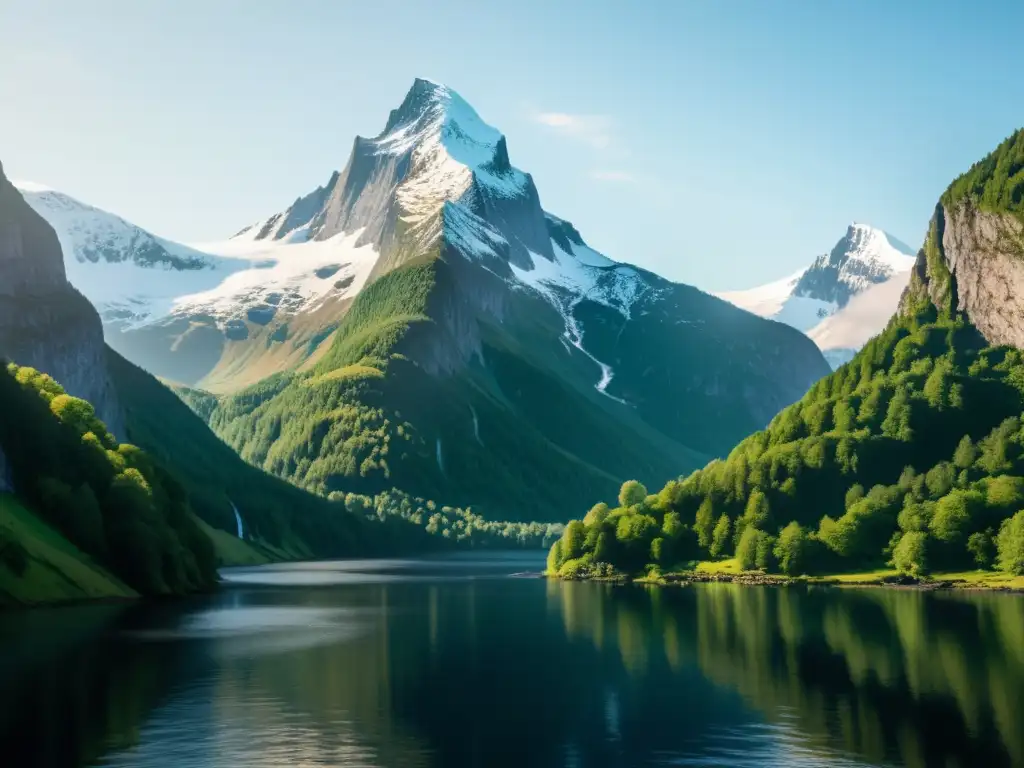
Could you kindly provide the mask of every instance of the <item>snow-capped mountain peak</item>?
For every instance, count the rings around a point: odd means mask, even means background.
[[[785,278],[752,289],[719,293],[720,297],[755,314],[785,323],[807,333],[819,346],[834,366],[844,362],[873,335],[882,329],[896,308],[900,293],[907,283],[915,260],[913,250],[897,239],[882,230],[860,222],[852,222],[831,251],[818,256],[809,267]]]
[[[340,233],[363,230],[361,244],[372,244],[382,252],[388,251],[397,225],[420,252],[440,242],[444,205],[455,202],[488,219],[509,242],[509,258],[525,267],[530,250],[553,259],[537,191],[530,176],[511,166],[505,136],[487,123],[454,89],[428,80],[417,78],[397,109],[391,111],[383,131],[374,138],[356,137],[347,166],[324,187],[297,201],[288,210],[244,230],[239,236],[251,239],[328,239]],[[396,265],[386,260],[383,269]]]
[[[383,133],[373,140],[379,152],[401,154],[433,138],[439,141],[449,153],[463,164],[474,168],[496,164],[508,164],[507,152],[503,160],[497,156],[505,138],[500,132],[483,121],[473,108],[458,93],[444,85],[417,77],[400,107],[391,112]]]
[[[846,305],[852,297],[874,284],[885,282],[897,273],[904,272],[912,268],[914,261],[914,252],[899,241],[881,230],[865,224],[854,222],[848,228],[846,233],[829,253],[820,255],[802,276],[795,288],[795,295],[831,302],[840,308]]]

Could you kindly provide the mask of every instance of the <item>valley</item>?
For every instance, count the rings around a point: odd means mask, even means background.
[[[1019,52],[1024,6],[801,3],[463,3],[134,3],[13,0],[0,9],[0,666],[2,764],[18,768],[665,768],[1024,768],[1024,138]]]

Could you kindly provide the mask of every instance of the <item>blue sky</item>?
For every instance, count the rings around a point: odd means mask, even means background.
[[[332,1],[160,0],[132,3],[109,0],[0,0],[0,157],[9,176],[44,182],[168,237],[184,240],[217,239],[286,206],[345,165],[354,135],[378,134],[416,75],[442,81],[461,93],[486,120],[506,133],[512,162],[535,176],[545,208],[575,223],[589,243],[608,254],[710,290],[748,287],[790,273],[833,245],[852,219],[874,224],[917,247],[937,197],[951,180],[1024,122],[1019,33],[1024,26],[1024,3],[836,0],[606,2],[602,0],[487,2],[464,0],[349,2]]]

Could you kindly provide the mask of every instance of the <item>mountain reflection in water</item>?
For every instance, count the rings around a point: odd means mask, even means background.
[[[455,766],[987,766],[1024,765],[1024,600],[1020,596],[815,588],[757,588],[718,584],[662,589],[509,577],[542,568],[541,558],[494,555],[435,560],[302,564],[231,570],[225,588],[214,597],[138,606],[94,606],[3,614],[0,621],[0,729],[9,766],[175,766]]]

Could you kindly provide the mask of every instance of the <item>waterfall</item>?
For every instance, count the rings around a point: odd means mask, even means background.
[[[479,423],[477,414],[475,410],[471,404],[470,409],[472,417],[474,435],[477,442],[482,446],[483,444],[480,434],[479,429]]]
[[[244,527],[242,518],[237,508],[233,502],[230,502],[235,516],[237,529],[237,537],[240,539],[244,539]]]

